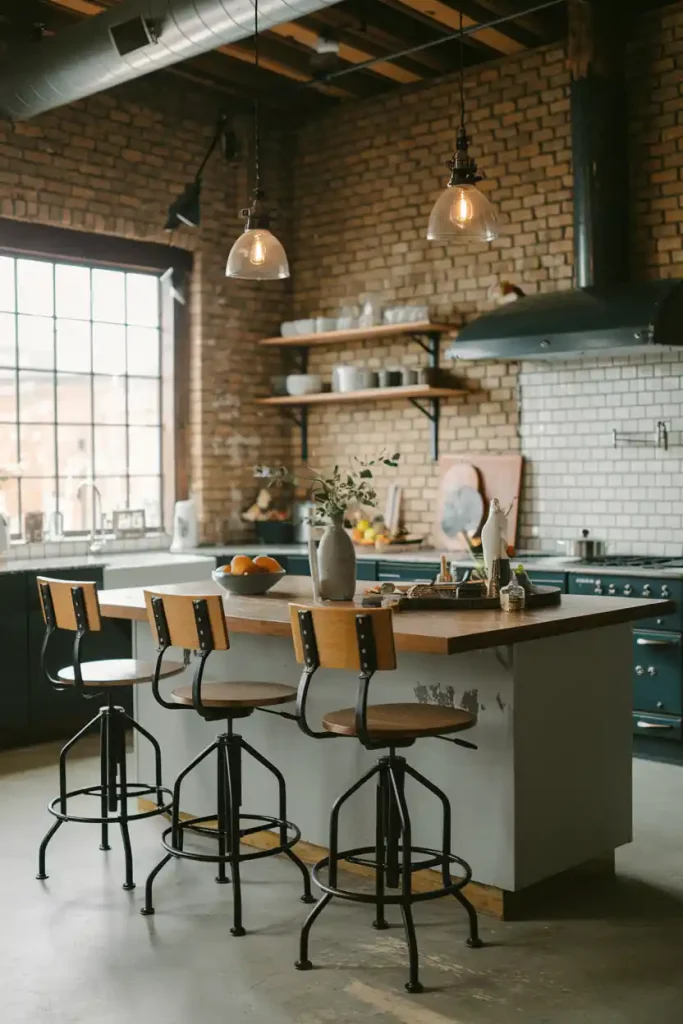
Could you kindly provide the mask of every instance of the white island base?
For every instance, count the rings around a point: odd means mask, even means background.
[[[403,752],[412,764],[445,791],[453,806],[452,850],[471,864],[475,883],[467,891],[477,907],[501,917],[515,916],[529,887],[583,866],[598,865],[613,871],[614,850],[632,839],[631,730],[631,628],[627,622],[454,655],[399,652],[397,672],[376,674],[370,689],[371,703],[430,700],[464,707],[477,713],[477,726],[462,736],[478,746],[470,751],[438,739],[422,740]],[[296,723],[257,711],[249,718],[235,722],[235,729],[279,767],[288,782],[288,818],[297,824],[306,843],[326,848],[329,813],[335,798],[358,778],[378,757],[350,738],[315,740],[303,735]],[[136,687],[136,718],[161,741],[166,786],[221,730],[221,723],[207,723],[191,710],[166,710],[155,702],[150,686]],[[296,686],[300,673],[289,637],[232,633],[230,652],[210,655],[206,678],[285,682]],[[324,711],[355,705],[356,684],[352,674],[320,670],[314,678],[309,701],[310,721],[316,729]],[[374,783],[369,783],[346,806],[341,816],[340,845],[344,849],[374,843]],[[406,780],[415,844],[440,846],[440,804]],[[245,759],[243,813],[278,815],[275,780],[249,758]],[[209,758],[183,784],[182,809],[193,816],[215,813],[215,759]],[[136,656],[148,660],[155,654],[148,623],[135,621]],[[154,778],[150,746],[137,743],[138,778]],[[165,692],[191,679],[192,668],[162,685]],[[312,853],[302,842],[300,852],[309,861]]]

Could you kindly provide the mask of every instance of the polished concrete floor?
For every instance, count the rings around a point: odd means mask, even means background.
[[[482,917],[483,950],[465,948],[465,919],[453,900],[416,908],[426,994],[412,997],[404,993],[405,951],[397,914],[389,932],[374,933],[369,908],[333,903],[320,918],[313,932],[312,955],[318,969],[304,975],[293,970],[297,932],[305,913],[296,870],[280,857],[244,867],[245,938],[230,937],[231,886],[216,886],[211,866],[171,863],[157,883],[155,918],[141,918],[142,881],[158,857],[159,822],[147,821],[133,827],[138,890],[122,892],[122,852],[116,835],[111,853],[100,853],[96,826],[64,825],[49,850],[48,882],[35,881],[37,846],[49,822],[44,805],[55,789],[54,749],[0,754],[0,1021],[4,1024],[241,1024],[355,1024],[359,1022],[426,1024],[680,1024],[683,1019],[683,768],[639,760],[635,773],[637,842],[619,853],[616,884],[587,887],[582,895],[543,908],[534,920],[504,924]],[[92,782],[96,764],[88,757],[73,762],[71,786]]]

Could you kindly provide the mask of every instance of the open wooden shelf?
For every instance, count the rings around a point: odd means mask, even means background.
[[[341,344],[356,341],[374,340],[411,335],[453,334],[457,333],[457,326],[425,321],[418,322],[355,328],[347,330],[339,330],[297,335],[286,337],[279,336],[261,340],[260,344],[264,346],[285,347],[305,347]]]
[[[290,407],[294,406],[357,402],[367,402],[404,399],[413,400],[461,397],[469,393],[465,390],[455,388],[431,387],[424,385],[411,385],[385,388],[370,388],[349,392],[328,392],[308,394],[299,396],[277,396],[255,400],[261,405]]]

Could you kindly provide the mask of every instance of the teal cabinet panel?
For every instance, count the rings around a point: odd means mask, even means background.
[[[638,629],[633,631],[633,671],[634,707],[640,710],[666,714],[681,714],[683,710],[682,692],[683,686],[682,666],[681,661],[683,652],[680,634],[645,631]]]
[[[30,699],[28,675],[28,646],[26,600],[26,581],[24,573],[2,573],[0,577],[0,649],[2,653],[2,663],[0,667],[0,748],[22,743],[27,740],[30,715]]]
[[[433,580],[440,570],[439,563],[399,562],[379,560],[377,564],[377,580],[381,582],[428,582]]]
[[[309,560],[307,555],[296,555],[287,555],[287,571],[290,575],[303,576],[311,576]]]
[[[357,560],[357,569],[356,576],[357,580],[368,581],[377,581],[377,561],[370,559]]]
[[[537,570],[529,570],[528,575],[532,582],[541,586],[548,586],[559,587],[563,593],[567,593],[567,574],[563,572],[556,572],[539,569]]]

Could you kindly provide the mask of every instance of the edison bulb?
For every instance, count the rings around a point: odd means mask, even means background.
[[[498,237],[498,231],[496,211],[484,194],[472,184],[454,184],[448,186],[438,198],[431,212],[427,234],[428,240],[489,242]]]
[[[266,249],[262,238],[260,232],[255,232],[249,257],[250,262],[255,266],[262,266],[266,259]]]
[[[257,280],[287,279],[290,275],[286,253],[280,241],[266,228],[253,228],[245,230],[232,247],[226,266],[226,276],[234,278]]]
[[[451,217],[458,224],[465,224],[471,220],[473,216],[473,207],[464,189],[456,187],[456,194],[453,198]]]

